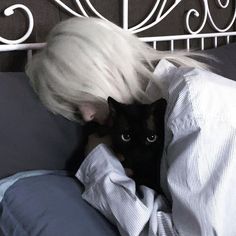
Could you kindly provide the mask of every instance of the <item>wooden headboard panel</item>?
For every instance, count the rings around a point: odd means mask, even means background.
[[[4,16],[3,11],[8,7],[14,4],[20,3],[28,7],[31,11],[34,17],[34,28],[32,34],[26,42],[44,42],[50,29],[57,23],[70,17],[72,17],[72,15],[56,4],[54,0],[10,0],[6,1],[0,1],[0,36],[9,39],[16,39],[21,37],[27,30],[28,26],[28,22],[26,17],[22,11],[17,11],[11,16]],[[197,9],[200,13],[203,7],[202,0],[179,0],[179,4],[175,8],[166,18],[157,25],[143,32],[136,34],[139,36],[147,36],[178,35],[186,34],[185,23],[185,13],[192,8]],[[104,16],[113,22],[119,25],[122,25],[122,0],[91,0],[95,8]],[[0,52],[0,71],[23,71],[26,58],[26,52],[20,51],[16,52]],[[132,26],[143,20],[151,10],[156,0],[129,0],[129,25]],[[209,6],[213,16],[214,16],[214,21],[218,27],[223,27],[231,21],[235,6],[235,0],[231,1],[230,0],[227,8],[219,8],[217,2],[227,2],[223,0],[208,0]],[[78,11],[78,8],[73,0],[62,0],[66,5],[75,11]],[[191,21],[192,28],[197,27],[201,24],[202,19],[201,15],[199,18],[193,19]],[[165,6],[166,9],[178,0],[167,0]],[[211,32],[211,28],[208,23],[204,28],[202,32]],[[166,45],[164,44],[157,47],[162,50],[166,49]],[[85,9],[89,12],[89,8],[84,4]],[[235,23],[231,30],[231,31],[235,31]],[[181,47],[181,44],[177,45],[177,47]]]

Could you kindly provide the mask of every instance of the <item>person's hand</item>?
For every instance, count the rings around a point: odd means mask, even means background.
[[[99,136],[95,134],[91,134],[88,139],[88,141],[87,145],[85,149],[85,154],[86,156],[98,145],[102,143],[106,144],[109,147],[111,147],[111,140],[109,136],[108,135],[103,137],[99,137]],[[134,174],[132,169],[124,167],[126,175],[130,177],[134,176],[132,175]],[[121,163],[124,162],[125,158],[122,154],[115,154],[118,159]]]
[[[133,170],[129,168],[127,168],[123,166],[125,170],[125,172],[128,177],[132,177],[134,174]],[[116,154],[117,157],[121,163],[125,161],[125,157],[121,154]]]

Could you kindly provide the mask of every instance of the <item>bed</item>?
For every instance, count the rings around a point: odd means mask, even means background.
[[[48,32],[57,22],[73,16],[82,17],[94,16],[115,22],[123,28],[137,34],[140,39],[156,49],[174,51],[175,49],[198,50],[202,51],[217,58],[217,61],[211,60],[207,61],[214,72],[235,81],[236,67],[236,53],[235,33],[236,1],[207,0],[197,1],[172,0],[155,1],[151,0],[144,1],[113,0],[111,5],[109,1],[62,1],[58,0],[50,1],[45,0],[35,2],[21,0],[22,4],[15,1],[0,4],[5,16],[1,18],[3,26],[1,30],[0,44],[0,98],[0,133],[1,137],[0,154],[0,234],[9,236],[60,235],[120,235],[115,226],[111,224],[97,211],[81,198],[83,188],[81,184],[74,176],[83,158],[86,139],[84,127],[59,116],[51,114],[41,103],[32,89],[24,72],[24,65],[32,56],[36,52],[45,46],[44,40]],[[19,21],[25,22],[19,25],[19,29],[14,28]],[[9,32],[12,27],[15,33]],[[35,12],[40,9],[40,14]],[[44,19],[39,19],[42,14]],[[49,16],[49,20],[44,16]]]

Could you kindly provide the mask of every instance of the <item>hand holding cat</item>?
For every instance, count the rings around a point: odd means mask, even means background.
[[[96,134],[93,134],[89,135],[89,136],[87,145],[85,149],[85,154],[86,156],[98,145],[102,143],[106,144],[109,147],[111,147],[111,140],[109,136],[108,135],[106,136],[100,137]],[[134,173],[133,174],[133,170],[129,168],[125,168],[125,172],[127,176],[132,177]],[[116,157],[120,160],[118,161],[123,162],[125,160],[124,156],[120,154],[116,154]]]

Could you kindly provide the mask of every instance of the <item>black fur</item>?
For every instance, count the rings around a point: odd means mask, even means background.
[[[132,169],[134,173],[133,177],[137,184],[148,186],[160,192],[160,165],[164,143],[164,117],[166,105],[166,102],[163,98],[151,104],[134,104],[128,105],[119,103],[110,97],[108,99],[111,121],[112,119],[110,133],[112,141],[113,149],[116,153],[120,153],[125,157],[125,161],[122,163],[124,167]]]
[[[141,104],[137,103],[133,104],[121,104],[110,97],[108,98],[109,112],[109,125],[100,125],[94,122],[90,122],[87,126],[88,134],[94,133],[94,132],[101,136],[109,135],[111,139],[112,147],[111,147],[116,154],[120,154],[126,159],[120,163],[125,167],[131,169],[135,173],[132,177],[138,185],[145,185],[161,193],[160,182],[160,166],[164,143],[164,118],[166,106],[166,102],[163,98],[151,104]]]

